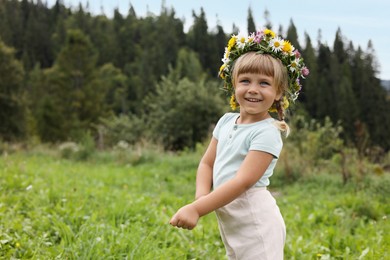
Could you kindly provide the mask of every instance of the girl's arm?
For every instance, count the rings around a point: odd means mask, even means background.
[[[252,187],[262,176],[273,159],[272,155],[268,153],[259,151],[249,151],[245,159],[237,173],[236,176],[219,187],[212,192],[185,206],[178,210],[178,211],[172,218],[170,222],[171,225],[188,229],[193,229],[196,225],[199,218],[200,217],[209,213],[231,202],[245,191]]]
[[[217,143],[218,141],[213,137],[208,147],[199,164],[197,172],[196,183],[196,191],[195,198],[196,200],[210,193],[210,191],[212,187],[212,180],[213,168],[216,155],[216,149]]]

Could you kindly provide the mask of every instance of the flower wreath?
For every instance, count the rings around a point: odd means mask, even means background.
[[[283,108],[287,109],[290,102],[294,102],[297,98],[301,89],[300,78],[305,78],[309,73],[309,69],[305,66],[304,61],[299,51],[295,49],[293,45],[289,41],[285,40],[278,36],[270,29],[264,29],[246,36],[240,33],[237,35],[233,35],[228,42],[223,59],[222,58],[223,63],[219,71],[219,75],[224,81],[224,88],[231,97],[230,104],[233,110],[235,110],[237,106],[234,94],[234,88],[232,84],[232,70],[234,62],[237,58],[246,53],[252,51],[264,54],[268,54],[275,58],[281,60],[282,64],[287,67],[289,81],[288,85],[288,89],[283,98]],[[276,111],[275,103],[270,110],[272,112]]]

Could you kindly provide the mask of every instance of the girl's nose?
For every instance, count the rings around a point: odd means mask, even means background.
[[[251,85],[248,90],[248,93],[253,94],[257,94],[258,92],[258,88],[255,87],[257,86]]]

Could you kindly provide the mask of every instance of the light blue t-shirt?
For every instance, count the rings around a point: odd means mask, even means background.
[[[213,132],[213,137],[218,140],[216,155],[213,171],[213,185],[214,189],[234,177],[249,151],[254,150],[266,152],[272,154],[274,158],[261,178],[254,186],[264,187],[270,184],[269,178],[272,174],[283,145],[280,131],[274,124],[275,119],[270,118],[257,122],[249,124],[235,124],[240,114],[236,113],[226,113],[219,120]]]

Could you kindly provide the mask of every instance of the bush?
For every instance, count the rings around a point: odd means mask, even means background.
[[[89,159],[95,152],[95,143],[93,138],[89,132],[87,132],[81,137],[80,142],[79,144],[75,142],[67,142],[60,144],[58,148],[60,152],[60,156],[63,158],[68,159],[72,159],[84,161]]]
[[[99,147],[102,148],[107,145],[110,147],[114,146],[121,141],[123,141],[130,144],[134,144],[139,141],[142,137],[145,127],[141,118],[135,115],[120,115],[118,116],[114,116],[108,119],[101,119],[101,124],[97,126],[99,138]]]
[[[351,179],[353,175],[356,177],[363,175],[365,170],[364,162],[359,161],[356,149],[345,147],[341,136],[343,130],[339,124],[333,124],[329,118],[326,118],[323,123],[315,120],[305,121],[304,117],[300,116],[296,116],[291,122],[292,134],[285,140],[285,144],[280,159],[278,171],[282,170],[284,173],[283,177],[285,181],[294,181],[303,177],[323,173],[327,174],[331,173],[340,174],[344,183]]]

